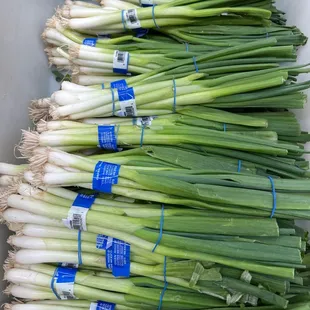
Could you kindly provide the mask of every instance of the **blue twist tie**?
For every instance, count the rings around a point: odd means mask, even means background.
[[[163,233],[164,219],[164,204],[162,204],[161,214],[160,225],[160,230],[158,239],[152,251],[152,252],[156,252],[155,251],[157,247],[160,243],[162,238]]]
[[[176,113],[176,105],[177,103],[176,100],[177,102],[176,97],[177,97],[176,94],[177,96],[176,91],[176,82],[174,78],[173,81],[173,86],[174,94],[173,109],[173,113]]]
[[[104,83],[103,82],[101,86],[103,90],[104,89],[105,89]]]
[[[193,60],[196,72],[198,73],[199,71],[199,69],[196,62],[196,58],[194,55],[193,58],[192,56]]]
[[[241,171],[242,165],[242,160],[238,160],[238,173],[242,172]]]
[[[156,22],[155,17],[155,5],[153,5],[152,8],[152,18],[154,23],[157,29],[158,28],[159,29],[160,28]]]
[[[60,300],[61,299],[59,295],[57,293],[54,286],[55,277],[57,269],[57,267],[56,267],[53,275],[51,280],[50,287],[52,291],[57,298],[58,299]]]
[[[82,250],[81,239],[81,235],[82,231],[80,229],[78,232],[78,264],[81,265],[83,264],[82,259]]]
[[[110,88],[112,97],[112,116],[115,116],[115,100],[114,89],[112,88]]]
[[[270,217],[270,218],[274,218],[273,217],[276,211],[277,205],[276,195],[276,191],[274,181],[272,177],[270,176],[268,176],[268,178],[270,181],[272,190],[273,202],[273,206],[272,211]]]
[[[223,131],[226,132],[227,131],[227,127],[226,123],[223,123]]]
[[[166,275],[167,263],[167,259],[165,255],[164,260],[164,287],[162,291],[160,296],[160,300],[158,308],[158,310],[161,310],[163,301],[164,295],[168,287],[168,284]]]
[[[189,44],[187,43],[185,43],[186,48],[186,52],[189,52]]]
[[[126,31],[126,29],[127,31],[125,22],[124,17],[124,11],[126,10],[122,10],[121,13],[121,18],[124,30]]]
[[[141,127],[141,131],[140,144],[141,149],[143,145],[144,135],[145,126],[143,124]]]

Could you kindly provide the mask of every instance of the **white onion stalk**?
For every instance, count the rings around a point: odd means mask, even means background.
[[[103,84],[110,84],[110,83],[115,81],[116,80],[124,78],[126,76],[116,76],[118,77],[111,75],[98,76],[96,75],[86,75],[74,74],[76,75],[72,75],[72,81],[77,84],[85,86],[89,86]]]
[[[72,252],[70,257],[66,257],[66,260],[60,260],[62,261],[70,263],[72,258],[76,259],[78,250],[78,245],[76,239],[65,239],[64,237],[60,238],[54,238],[53,236],[49,236],[49,238],[43,238],[27,236],[10,236],[7,241],[7,243],[13,246],[23,249],[34,250],[59,251]],[[87,265],[89,263],[100,262],[99,267],[102,267],[101,256],[105,254],[105,251],[100,250],[96,248],[96,241],[97,235],[92,233],[88,233],[87,236],[83,236],[83,240],[81,242],[83,254],[83,264]],[[163,263],[164,257],[160,255],[153,255],[142,249],[135,246],[131,247],[131,259],[133,262],[145,264],[150,265],[154,265],[158,263]],[[93,254],[98,255],[98,260],[89,261],[93,256],[84,256],[84,254]],[[51,231],[55,230],[55,228],[47,227],[47,230]],[[134,265],[135,269],[140,265]],[[44,227],[40,230],[44,232]],[[41,263],[48,262],[46,261],[41,261]],[[44,259],[43,255],[40,259]],[[21,260],[16,262],[21,263]]]
[[[13,254],[11,252],[11,264],[16,263],[18,267],[21,263],[29,266],[39,264],[64,262],[72,264],[78,264],[79,261],[77,252],[67,251],[45,250],[20,250]],[[155,266],[151,266],[137,263],[133,261],[135,257],[134,254],[131,260],[130,269],[132,274],[143,276],[155,277],[162,281],[165,279],[162,276],[162,265]],[[88,267],[98,267],[104,270],[106,262],[105,256],[92,254],[82,252],[83,266]],[[190,288],[188,281],[181,278],[168,276],[166,280],[170,283],[178,285],[186,288]],[[192,289],[196,290],[204,289],[198,286],[193,286]],[[106,277],[104,278],[114,280],[113,277],[108,278]],[[177,266],[178,262],[174,264]],[[194,272],[194,270],[194,263],[193,268]],[[175,263],[171,263],[172,265]]]
[[[18,165],[4,163],[0,163],[0,176],[1,174],[13,176],[17,176],[21,173],[26,169],[28,165],[24,164]]]
[[[19,285],[10,285],[4,290],[4,294],[9,295],[11,295],[17,298],[21,298],[37,300],[43,299],[56,300],[57,300],[57,298],[54,294],[53,292],[47,292],[43,290],[34,290],[34,289]]]
[[[54,304],[56,305],[40,304],[29,303],[25,304],[5,304],[4,307],[5,310],[70,310],[73,308],[72,307],[64,305],[60,305]],[[74,306],[74,309],[81,310],[89,310],[90,303],[88,307],[84,307]]]
[[[43,225],[50,226],[62,227],[64,226],[61,220],[54,219],[49,217],[46,217],[38,215],[25,211],[12,208],[10,208],[2,212],[2,218],[8,223],[27,223]]]
[[[61,83],[61,89],[65,91],[69,91],[77,93],[91,92],[94,91],[94,88],[87,87],[79,85],[66,81],[65,81]]]

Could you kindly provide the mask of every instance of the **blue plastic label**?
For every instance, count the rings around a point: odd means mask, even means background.
[[[93,177],[93,183],[92,181],[93,189],[105,193],[112,193],[112,185],[114,185],[118,183],[118,178],[120,169],[120,165],[99,161],[96,165]]]
[[[114,310],[115,308],[115,304],[107,302],[101,301],[96,302],[98,303],[91,303],[90,308],[89,310]]]
[[[87,38],[83,40],[83,45],[85,45],[95,47],[97,42],[97,38]]]
[[[65,300],[72,299],[76,299],[75,295],[74,294],[74,284],[77,271],[78,270],[73,268],[57,267],[54,274],[52,282],[52,289],[56,296],[60,299]]]
[[[96,310],[114,310],[115,308],[115,304],[110,303],[101,301],[98,301]]]
[[[111,82],[110,86],[112,89],[125,90],[128,88],[126,80],[122,79],[123,80],[119,80],[117,81]]]
[[[79,207],[86,208],[90,209],[96,198],[96,195],[90,195],[82,194],[78,194],[72,205],[76,207]]]
[[[120,105],[121,110],[117,112],[117,115],[121,117],[132,117],[137,116],[137,110],[136,106],[134,90],[133,87],[131,87],[124,90],[118,90],[118,94]]]
[[[130,277],[130,244],[127,243],[121,240],[103,235],[97,235],[97,239],[96,246],[97,249],[106,250],[106,267],[111,270],[112,270],[112,274],[116,277]]]
[[[114,125],[110,126],[100,125],[98,127],[98,135],[99,147],[102,149],[117,151],[118,150],[117,145],[117,138],[115,134],[115,127]]]

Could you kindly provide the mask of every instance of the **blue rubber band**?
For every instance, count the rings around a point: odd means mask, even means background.
[[[152,18],[154,23],[157,29],[158,28],[159,29],[160,28],[156,22],[155,17],[155,5],[153,5],[152,8]]]
[[[189,52],[189,44],[187,43],[185,43],[186,47],[186,52]]]
[[[238,173],[242,172],[241,171],[242,165],[242,160],[238,160]]]
[[[240,174],[242,166],[242,161],[240,158],[238,161],[238,171]]]
[[[54,285],[56,272],[57,270],[57,268],[55,268],[55,270],[51,280],[50,287],[52,291],[57,298],[58,299],[60,300],[61,299],[59,295],[58,295],[56,290],[55,289]]]
[[[173,109],[173,113],[176,113],[176,106],[177,102],[176,98],[177,100],[176,96],[177,98],[176,87],[176,82],[174,78],[173,81],[173,86],[174,94]]]
[[[227,131],[227,127],[226,123],[223,123],[223,131],[226,132]]]
[[[199,69],[196,62],[196,58],[194,55],[193,58],[192,56],[193,60],[196,72],[198,73],[199,71]]]
[[[164,295],[168,287],[168,284],[166,275],[167,263],[167,259],[165,255],[164,260],[164,287],[162,291],[160,296],[160,300],[158,308],[158,310],[161,310],[163,301]]]
[[[143,124],[141,127],[141,131],[140,144],[141,149],[143,145],[144,135],[145,126]]]
[[[163,233],[164,219],[164,204],[162,204],[161,214],[160,225],[160,230],[158,239],[152,251],[152,252],[156,252],[155,251],[157,247],[160,243],[162,238]]]
[[[114,89],[112,88],[110,88],[112,97],[112,116],[115,116],[115,100]]]
[[[126,31],[126,29],[127,31],[125,22],[124,17],[124,11],[126,10],[122,10],[121,13],[121,18],[124,30]]]
[[[80,229],[78,232],[78,262],[79,266],[83,264],[82,259],[82,250],[81,239],[81,235],[82,231]]]
[[[272,177],[270,176],[268,176],[268,178],[270,181],[272,190],[273,202],[273,207],[271,213],[270,218],[274,218],[273,217],[276,211],[277,205],[276,195],[276,191],[274,181]]]

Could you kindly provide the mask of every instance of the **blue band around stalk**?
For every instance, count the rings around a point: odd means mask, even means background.
[[[274,218],[273,217],[276,211],[277,206],[276,191],[276,190],[273,178],[270,176],[268,176],[269,181],[270,180],[272,192],[273,201],[273,205],[271,213],[270,218]]]
[[[164,204],[162,204],[161,214],[160,223],[160,230],[158,239],[152,251],[152,252],[156,252],[155,251],[157,247],[160,243],[163,235],[164,217]]]
[[[152,8],[152,18],[154,23],[157,29],[158,28],[159,29],[160,28],[156,21],[155,16],[155,5],[153,5]]]

